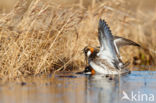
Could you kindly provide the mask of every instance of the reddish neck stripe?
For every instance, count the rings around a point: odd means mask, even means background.
[[[91,74],[94,75],[96,73],[94,69],[91,69]]]
[[[94,48],[89,48],[92,54],[94,52]]]

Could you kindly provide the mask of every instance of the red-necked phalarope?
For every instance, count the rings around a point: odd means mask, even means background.
[[[97,73],[104,74],[120,74],[127,73],[131,72],[125,67],[127,67],[129,63],[123,63],[121,60],[119,49],[119,48],[123,46],[130,45],[139,46],[140,48],[140,45],[132,41],[125,38],[120,37],[116,36],[113,36],[108,26],[105,21],[100,19],[99,22],[98,33],[98,37],[100,44],[100,48],[86,47],[84,49],[85,56],[87,59],[89,66],[90,67],[85,70],[86,71],[92,72],[90,73],[93,74]]]

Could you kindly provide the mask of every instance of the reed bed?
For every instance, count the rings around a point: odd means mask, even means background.
[[[0,6],[0,79],[7,79],[25,77],[31,75],[45,74],[50,73],[56,71],[74,71],[83,70],[85,66],[84,57],[82,50],[85,46],[91,46],[95,47],[99,45],[97,36],[97,32],[98,20],[101,18],[106,20],[109,25],[111,29],[113,34],[127,38],[132,40],[140,44],[144,48],[130,47],[124,47],[121,51],[122,56],[124,61],[130,60],[133,65],[155,65],[156,49],[156,16],[154,13],[156,12],[156,8],[152,9],[149,13],[143,11],[140,3],[136,8],[135,4],[133,9],[132,6],[124,0],[102,0],[98,1],[94,0],[90,1],[91,0],[73,0],[75,1],[69,0],[16,0],[11,4],[7,4],[7,2],[5,6]],[[132,5],[136,3],[132,1]]]

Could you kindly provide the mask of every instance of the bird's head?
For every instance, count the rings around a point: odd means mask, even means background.
[[[83,51],[85,55],[86,58],[87,56],[87,58],[94,52],[94,48],[92,47],[88,47],[88,46],[84,48]]]
[[[86,46],[83,50],[83,52],[85,56],[86,65],[88,65],[88,60],[91,55],[94,51],[94,49],[95,48]]]

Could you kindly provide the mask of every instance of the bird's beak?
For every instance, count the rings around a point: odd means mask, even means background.
[[[88,64],[87,56],[85,54],[85,59],[86,67]]]
[[[85,59],[86,67],[88,64],[87,56],[84,52],[84,50],[83,48],[82,51],[84,53]]]

